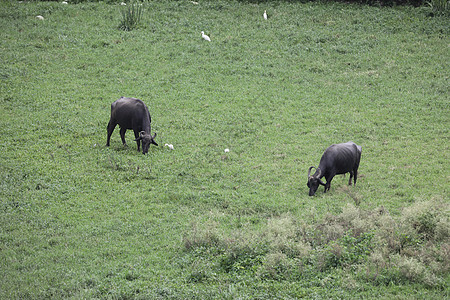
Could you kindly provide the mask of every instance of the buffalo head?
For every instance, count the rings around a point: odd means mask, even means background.
[[[321,174],[321,170],[311,166],[308,171],[308,180],[307,185],[310,190],[309,191],[309,196],[314,196],[320,184],[321,185],[325,186],[325,183],[322,182],[320,178]],[[314,175],[310,175],[311,171],[313,168],[317,170],[316,171]]]
[[[150,133],[146,133],[145,131],[141,131],[139,137],[134,141],[141,141],[142,143],[142,153],[144,154],[148,153],[148,151],[150,144],[154,144],[154,145],[158,146],[158,145],[154,140],[156,136],[156,132],[153,137]]]

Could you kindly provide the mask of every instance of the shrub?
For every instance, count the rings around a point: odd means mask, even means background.
[[[221,257],[220,260],[220,266],[224,271],[228,273],[235,272],[246,272],[255,273],[257,269],[262,263],[264,257],[268,251],[266,245],[262,244],[255,244],[237,243],[231,246]]]
[[[437,222],[434,214],[430,212],[424,212],[423,214],[419,215],[416,221],[413,225],[416,230],[423,238],[423,239],[428,240],[434,237]]]
[[[418,259],[413,257],[397,256],[395,258],[396,265],[397,265],[402,276],[403,276],[408,280],[412,282],[421,283],[431,287],[439,287],[444,285],[444,281],[437,276]]]
[[[448,210],[449,206],[443,202],[435,200],[429,201],[420,201],[415,203],[411,206],[403,210],[402,217],[399,224],[406,230],[410,230],[408,233],[411,235],[416,234],[422,241],[426,241],[437,238],[441,240],[448,238],[448,230],[444,229],[445,227],[449,225],[448,218]],[[414,232],[411,232],[412,228]]]
[[[258,275],[262,278],[273,280],[285,280],[290,278],[296,272],[298,273],[300,267],[295,260],[290,259],[284,254],[280,252],[275,253],[270,253],[265,257],[261,266],[258,271]]]
[[[371,241],[374,235],[373,233],[363,233],[356,237],[353,234],[352,230],[349,230],[345,235],[336,241],[332,242],[326,247],[322,253],[322,258],[319,259],[319,268],[323,270],[349,265],[356,264],[365,261],[370,254],[373,248]]]
[[[191,223],[191,231],[183,237],[184,249],[188,251],[200,247],[216,247],[221,242],[217,232],[216,225],[215,223],[208,223],[207,226],[203,227],[199,229],[196,223]]]
[[[435,233],[434,238],[437,241],[445,241],[449,239],[450,235],[450,223],[448,214],[442,214],[437,216],[437,219],[434,232]]]
[[[311,249],[310,245],[301,240],[301,228],[304,227],[297,223],[293,217],[289,215],[284,215],[284,216],[269,219],[266,231],[264,236],[271,248],[271,251],[276,253],[280,252],[290,257],[306,257]]]

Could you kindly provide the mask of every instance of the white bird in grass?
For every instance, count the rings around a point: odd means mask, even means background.
[[[205,31],[201,31],[202,36],[203,40],[204,38],[205,40],[210,42],[212,40],[208,37],[210,36],[205,35],[204,32]]]
[[[264,19],[267,20],[268,18],[266,10],[265,10],[263,14]]]
[[[36,18],[40,20],[44,20],[44,17],[40,15],[36,16]]]
[[[165,146],[167,146],[170,150],[174,150],[174,148],[172,144],[165,144]]]

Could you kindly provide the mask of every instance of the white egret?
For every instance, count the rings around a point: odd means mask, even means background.
[[[226,153],[228,153],[230,151],[227,147],[224,151]]]
[[[40,15],[36,16],[36,18],[40,20],[44,20],[44,17]]]
[[[266,10],[265,10],[263,14],[264,19],[267,20],[268,18]]]
[[[205,35],[204,31],[201,31],[202,36],[203,40],[204,38],[205,40],[210,42],[212,40],[208,37],[210,36]]]

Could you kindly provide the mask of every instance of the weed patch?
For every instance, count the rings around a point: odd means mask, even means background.
[[[217,228],[205,230],[202,234],[197,228],[185,237],[184,248],[188,254],[193,253],[199,254],[195,249],[202,249],[200,256],[214,264],[210,267],[224,273],[245,276],[256,276],[262,279],[283,280],[295,280],[302,277],[305,269],[313,268],[318,272],[331,273],[339,269],[358,282],[368,282],[374,286],[387,285],[393,282],[397,284],[416,283],[431,287],[444,287],[450,261],[445,256],[448,250],[449,236],[438,240],[429,235],[423,235],[422,228],[410,219],[410,209],[406,210],[400,217],[394,218],[383,208],[379,208],[374,211],[364,211],[349,203],[340,215],[327,215],[321,224],[308,224],[300,222],[290,215],[285,215],[269,219],[266,225],[258,231],[252,231],[249,227],[243,228],[239,237],[229,236]],[[426,207],[436,212],[435,218],[447,218],[448,204],[432,200],[410,207],[414,212]],[[355,270],[359,271],[356,276],[352,275]],[[423,220],[419,214],[417,220]]]

